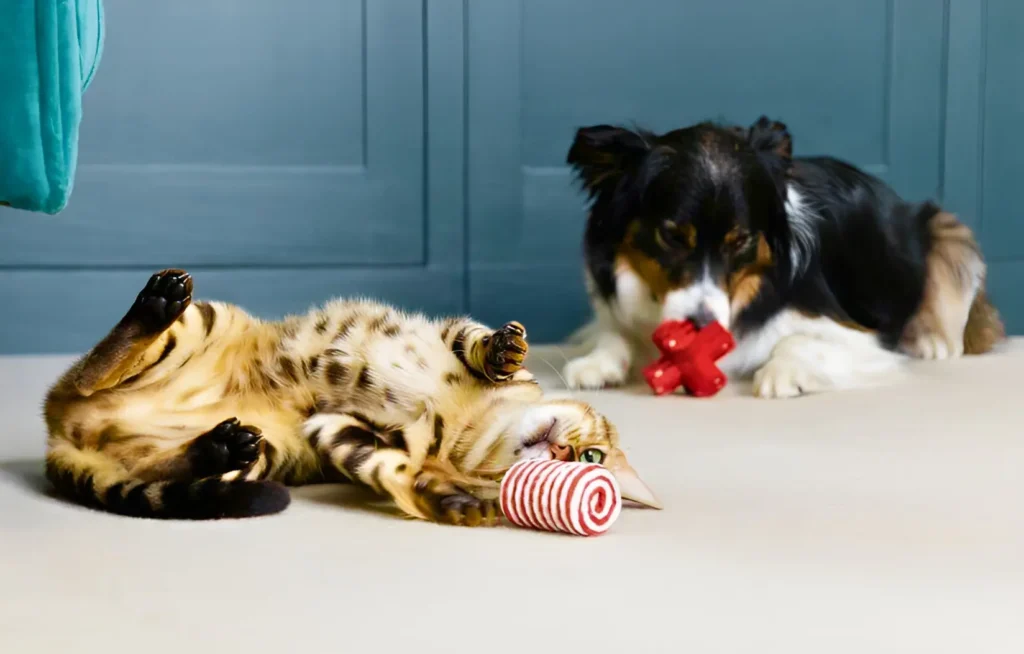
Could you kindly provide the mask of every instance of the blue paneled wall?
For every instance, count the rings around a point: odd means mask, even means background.
[[[152,270],[183,266],[194,273],[198,295],[238,302],[269,318],[342,294],[372,295],[431,313],[471,312],[488,321],[522,320],[535,341],[559,339],[587,318],[579,252],[584,209],[562,160],[576,125],[629,120],[663,130],[706,118],[747,122],[766,112],[790,124],[798,154],[834,153],[876,172],[911,198],[941,197],[977,229],[991,262],[991,289],[1015,330],[1024,332],[1024,303],[1015,287],[1024,270],[1024,221],[1016,216],[1014,186],[1024,175],[1024,76],[1024,5],[1016,0],[718,0],[633,0],[625,12],[620,0],[388,0],[299,0],[291,4],[267,0],[180,0],[172,4],[108,0],[105,60],[86,98],[79,178],[68,210],[53,218],[0,209],[0,352],[70,352],[87,348],[117,319]]]

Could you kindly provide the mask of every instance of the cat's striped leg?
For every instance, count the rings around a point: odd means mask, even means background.
[[[367,419],[344,413],[317,413],[306,420],[303,426],[303,433],[322,461],[341,472],[351,481],[365,485],[379,493],[395,496],[401,494],[401,489],[407,485],[405,478],[410,476],[413,461],[410,449],[423,449],[415,442],[416,448],[411,448],[404,429],[391,429],[371,424]]]
[[[125,515],[160,518],[207,519],[263,515],[283,510],[289,503],[288,491],[280,484],[264,479],[269,450],[256,428],[241,425],[236,419],[223,422],[204,434],[181,446],[154,452],[153,437],[126,433],[111,434],[116,440],[108,446],[84,449],[67,440],[51,444],[46,460],[46,476],[65,495],[81,503]],[[139,452],[150,451],[133,463],[132,450]]]
[[[421,470],[426,452],[435,437],[436,422],[428,414],[407,428],[388,428],[371,424],[361,417],[342,413],[320,413],[309,418],[304,425],[304,433],[321,458],[353,481],[369,487],[379,493],[389,495],[401,510],[410,516],[432,521],[471,526],[494,522],[497,506],[492,502],[482,501],[444,479],[443,475]]]
[[[192,302],[193,283],[190,274],[180,270],[166,270],[153,275],[132,306],[110,333],[71,369],[69,379],[78,395],[87,396],[98,391],[121,386],[139,388],[164,379],[189,361],[195,353],[206,350],[213,339],[231,340],[235,336],[245,333],[254,321],[240,309],[217,303]]]
[[[476,377],[493,382],[502,382],[511,378],[522,369],[528,350],[525,328],[519,322],[511,322],[496,330],[491,329],[481,324],[466,318],[452,318],[443,323],[441,330],[441,337],[445,344],[468,370]]]
[[[208,431],[174,448],[155,452],[139,460],[130,470],[132,477],[144,481],[184,481],[220,476],[226,481],[245,480],[252,481],[268,478],[272,465],[271,460],[272,448],[263,438],[260,428],[241,424],[237,418],[231,418],[221,422]]]
[[[127,312],[117,324],[73,369],[70,381],[80,395],[88,396],[97,391],[114,387],[141,371],[160,362],[164,357],[164,349],[173,349],[172,335],[168,333],[172,325],[180,318],[191,303],[193,286],[191,277],[186,271],[169,269],[153,275]]]
[[[322,481],[320,462],[296,435],[299,423],[288,416],[261,414],[247,420],[234,417],[222,421],[194,438],[174,431],[188,431],[189,427],[165,428],[154,428],[150,436],[126,436],[133,432],[112,433],[112,438],[130,448],[134,442],[147,451],[141,456],[119,456],[113,442],[107,449],[111,455],[127,463],[132,477],[145,481],[193,480],[219,476],[224,481],[277,481],[287,485],[299,485],[310,482]],[[153,447],[153,443],[164,442],[175,439],[179,445],[162,449]],[[244,423],[259,422],[259,427]]]

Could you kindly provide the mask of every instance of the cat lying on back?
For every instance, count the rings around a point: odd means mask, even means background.
[[[167,270],[153,275],[124,317],[104,339],[66,372],[47,395],[44,412],[49,432],[46,476],[63,495],[83,504],[130,516],[200,519],[264,515],[283,510],[290,501],[286,485],[339,481],[360,483],[390,498],[409,517],[473,526],[495,520],[500,477],[516,460],[541,457],[601,463],[614,473],[626,498],[655,507],[659,503],[625,460],[615,428],[589,405],[573,400],[548,400],[522,364],[527,351],[525,329],[514,321],[495,331],[463,317],[434,321],[374,302],[337,300],[306,315],[265,323],[228,304],[192,301],[192,278],[182,270]]]

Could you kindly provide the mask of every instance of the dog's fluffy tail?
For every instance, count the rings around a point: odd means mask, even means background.
[[[964,332],[964,354],[981,354],[989,351],[1005,338],[1005,328],[998,311],[988,299],[984,289],[980,289],[970,308],[968,318]]]

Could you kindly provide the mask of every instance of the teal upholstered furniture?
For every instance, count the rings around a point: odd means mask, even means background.
[[[78,132],[81,116],[81,98],[99,62],[103,40],[102,0],[14,0],[0,3],[0,201],[13,207],[53,214],[65,207],[73,186],[77,159]]]

